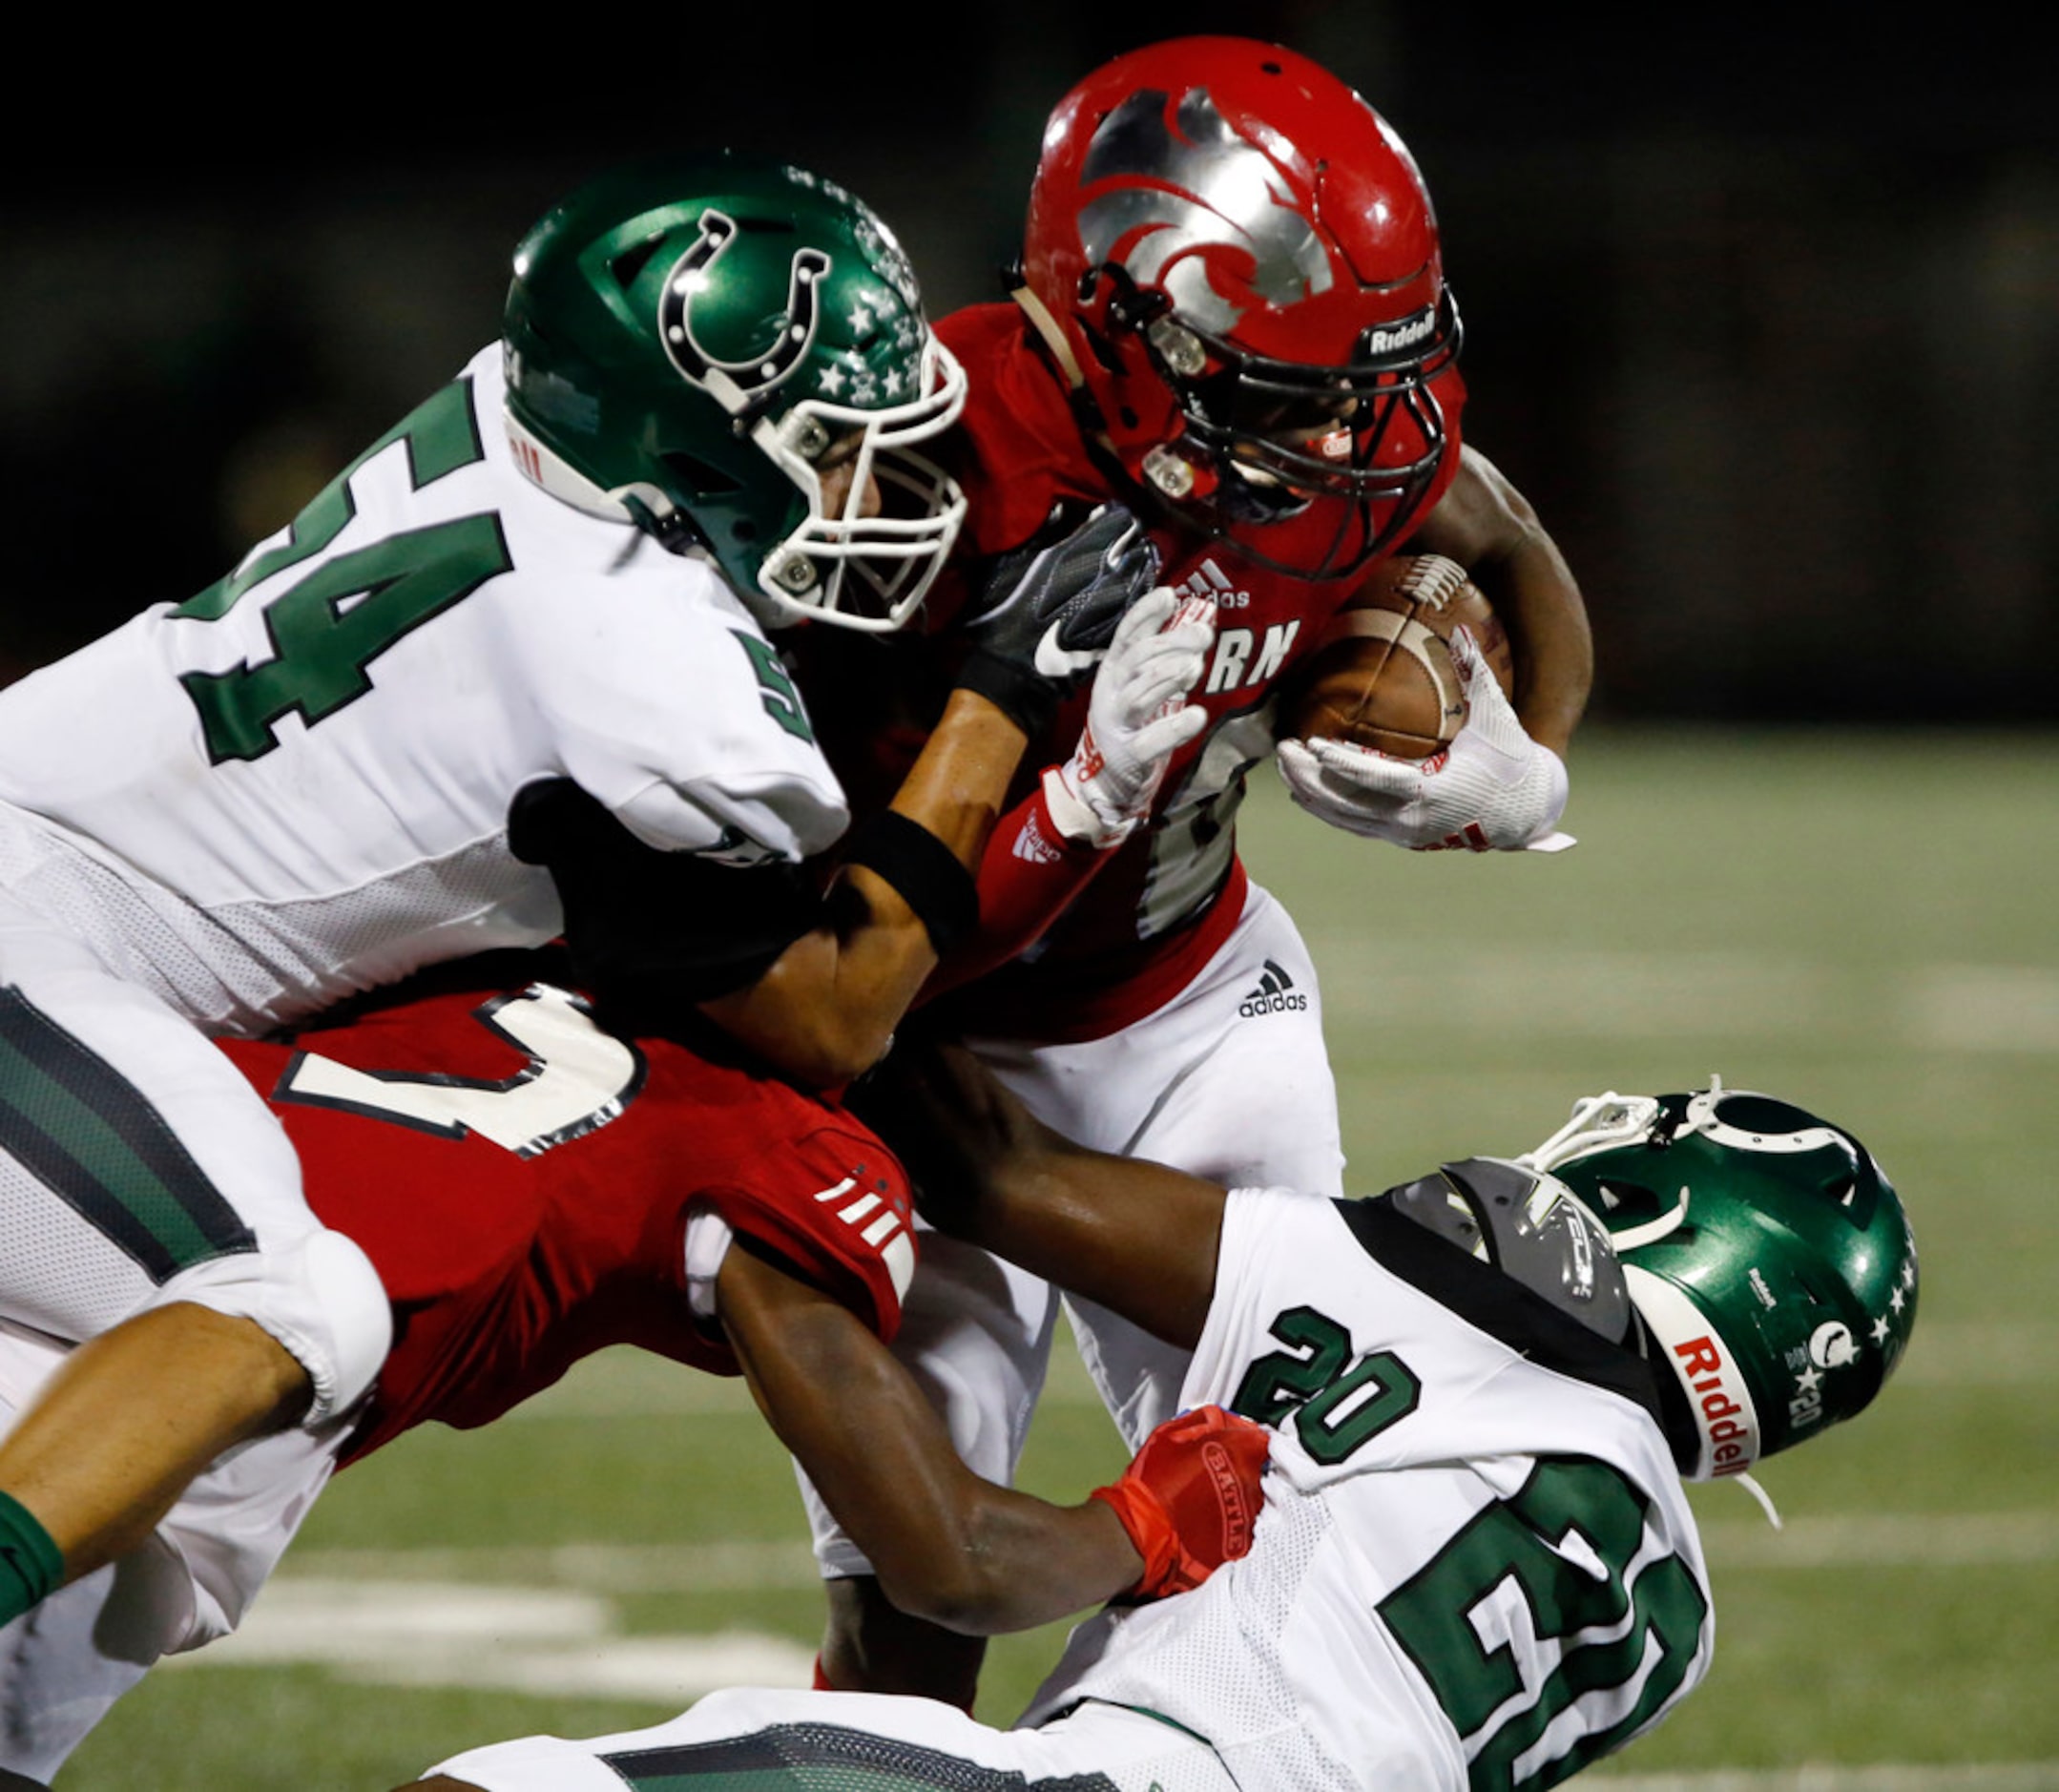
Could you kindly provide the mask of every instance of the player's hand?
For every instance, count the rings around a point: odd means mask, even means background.
[[[1404,761],[1339,740],[1281,741],[1279,751],[1279,771],[1296,803],[1325,822],[1354,833],[1417,850],[1561,850],[1575,844],[1571,836],[1554,830],[1569,795],[1566,768],[1559,757],[1529,737],[1470,635],[1462,628],[1452,637],[1452,655],[1468,700],[1468,719],[1445,751],[1423,761]]]
[[[1122,615],[1157,582],[1158,552],[1140,524],[1123,507],[1110,503],[1063,536],[1041,535],[995,560],[959,624],[973,649],[958,682],[986,696],[1033,737],[1048,723],[1061,698],[1083,684],[1109,649]]]
[[[1209,1405],[1164,1422],[1149,1436],[1118,1481],[1090,1495],[1112,1506],[1145,1563],[1145,1572],[1132,1591],[1133,1597],[1154,1598],[1193,1589],[1225,1562],[1247,1553],[1262,1500],[1261,1479],[1268,1458],[1270,1432],[1254,1423]]]
[[[1211,596],[1183,598],[1162,586],[1140,599],[1122,616],[1092,686],[1086,727],[1070,761],[1044,772],[1045,800],[1054,822],[1065,835],[1106,849],[1125,839],[1151,806],[1175,754],[1207,727],[1207,711],[1185,700],[1204,670],[1216,632],[1217,605]]]

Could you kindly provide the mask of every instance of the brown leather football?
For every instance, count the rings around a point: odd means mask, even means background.
[[[1504,692],[1513,694],[1513,665],[1507,634],[1487,600],[1458,564],[1437,555],[1392,557],[1376,568],[1364,586],[1326,627],[1313,651],[1289,676],[1278,711],[1278,739],[1339,739],[1404,759],[1425,759],[1447,746],[1467,717],[1464,689],[1447,646],[1451,632],[1464,625],[1482,649]]]

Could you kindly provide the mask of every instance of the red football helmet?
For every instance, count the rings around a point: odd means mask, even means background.
[[[1397,135],[1356,92],[1316,64],[1275,44],[1200,35],[1149,46],[1114,59],[1075,87],[1050,115],[1030,201],[1022,288],[1015,293],[1073,385],[1089,434],[1119,462],[1124,479],[1187,522],[1269,568],[1318,580],[1347,577],[1394,546],[1440,496],[1456,469],[1464,388],[1456,365],[1462,331],[1443,276],[1434,209],[1414,160]]]

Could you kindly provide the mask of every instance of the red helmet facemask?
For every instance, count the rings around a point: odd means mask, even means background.
[[[1198,36],[1148,47],[1116,59],[1077,86],[1051,115],[1030,202],[1021,302],[1071,382],[1090,439],[1158,507],[1261,565],[1310,579],[1346,578],[1396,545],[1438,499],[1456,469],[1464,388],[1456,366],[1460,323],[1445,281],[1430,198],[1405,145],[1357,94],[1320,67],[1275,45]]]

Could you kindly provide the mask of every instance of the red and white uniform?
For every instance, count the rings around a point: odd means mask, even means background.
[[[1085,721],[1089,693],[1076,694],[1025,756],[1014,805],[994,830],[981,872],[982,940],[998,966],[934,1002],[1037,1117],[1090,1147],[1154,1158],[1229,1186],[1279,1185],[1340,1195],[1343,1157],[1315,966],[1289,914],[1244,871],[1234,829],[1249,772],[1272,754],[1275,693],[1355,591],[1352,580],[1314,583],[1242,561],[1229,545],[1158,526],[1162,583],[1215,597],[1220,621],[1209,666],[1190,699],[1209,710],[1208,729],[1175,755],[1146,822],[1108,852],[1061,839],[1041,798],[1041,768],[1069,759]],[[1032,537],[1059,505],[1094,506],[1117,495],[1088,451],[1065,390],[1013,303],[964,308],[936,326],[966,369],[970,389],[951,465],[970,502],[964,552],[991,556]],[[1056,1302],[1048,1288],[1009,1269],[1015,1312],[1006,1324],[961,1311],[972,1284],[948,1278],[942,1249],[930,1256],[910,1302],[924,1355],[903,1353],[950,1418],[954,1434],[978,1440],[970,1465],[990,1479],[1009,1479],[1041,1380]],[[1113,1316],[1071,1302],[1073,1329],[1103,1397],[1133,1448],[1175,1407],[1181,1359]],[[829,1574],[865,1573],[865,1564],[802,1481],[822,1563]],[[848,786],[864,787],[866,774],[839,765]]]
[[[855,1118],[776,1081],[655,1039],[632,1046],[599,1031],[566,991],[543,983],[513,991],[465,990],[377,1011],[342,1028],[308,1032],[290,1044],[234,1042],[222,1048],[271,1100],[306,1167],[311,1206],[369,1254],[396,1311],[396,1340],[343,1458],[349,1462],[429,1419],[465,1429],[486,1424],[559,1379],[574,1362],[607,1345],[631,1344],[717,1374],[738,1373],[706,1292],[728,1236],[750,1237],[892,1340],[915,1261],[907,1180],[892,1153]],[[695,1246],[689,1285],[689,1232],[712,1217],[719,1244]],[[497,1139],[477,1129],[494,1107],[513,1111]]]
[[[630,1344],[718,1375],[738,1372],[713,1313],[712,1281],[729,1242],[746,1236],[892,1340],[915,1263],[907,1177],[888,1148],[846,1113],[662,1039],[631,1046],[599,1030],[576,1000],[552,985],[470,984],[383,1008],[287,1044],[231,1042],[222,1049],[281,1119],[304,1167],[309,1202],[321,1219],[363,1247],[390,1294],[395,1340],[367,1403],[345,1420],[267,1437],[230,1454],[196,1481],[142,1552],[64,1589],[0,1634],[0,1765],[44,1782],[157,1656],[192,1649],[235,1629],[331,1473],[424,1422],[476,1427],[554,1383],[578,1360],[610,1344]],[[0,1432],[65,1357],[62,1343],[0,1321]]]
[[[1243,906],[1247,880],[1236,850],[1234,821],[1248,772],[1272,752],[1272,701],[1281,677],[1310,651],[1330,616],[1352,596],[1352,582],[1311,583],[1243,562],[1229,546],[1158,527],[1162,583],[1216,598],[1219,630],[1208,669],[1190,699],[1210,711],[1208,730],[1175,755],[1146,823],[1112,853],[1092,856],[1080,845],[1053,858],[1055,835],[1030,788],[1042,766],[1068,759],[1086,719],[1087,692],[1078,693],[1025,758],[1024,801],[1002,821],[989,846],[981,885],[985,926],[1030,933],[1015,917],[1046,918],[1053,899],[1064,905],[1028,958],[1006,966],[980,983],[980,1030],[1052,1041],[1098,1037],[1136,1024],[1179,993],[1231,935]],[[1089,454],[1063,391],[1014,305],[997,304],[960,310],[938,328],[966,367],[971,388],[953,469],[968,494],[971,552],[999,553],[1031,536],[1058,504],[1106,502],[1111,487]],[[1091,856],[1091,881],[1071,895]]]

